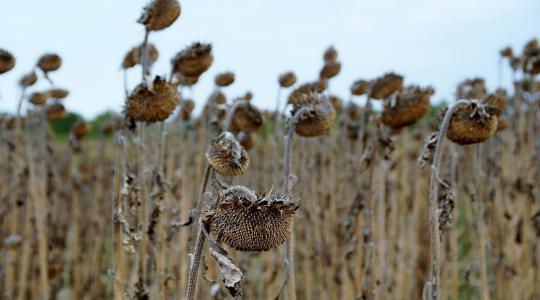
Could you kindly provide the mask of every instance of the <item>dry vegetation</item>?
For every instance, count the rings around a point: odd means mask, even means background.
[[[139,21],[146,29],[142,44],[131,48],[121,64],[125,72],[140,64],[142,81],[133,88],[125,84],[126,98],[122,117],[104,123],[99,139],[87,139],[91,128],[83,119],[74,124],[69,143],[54,138],[47,122],[65,117],[64,99],[69,91],[57,87],[51,77],[61,69],[62,59],[51,52],[40,57],[34,69],[20,80],[20,96],[15,115],[2,115],[0,174],[0,299],[325,299],[540,299],[540,84],[534,77],[540,70],[540,49],[536,40],[531,40],[518,56],[510,47],[501,51],[501,71],[509,61],[514,85],[512,93],[502,89],[490,92],[481,78],[466,80],[456,88],[456,101],[437,112],[430,104],[433,88],[409,85],[401,75],[390,72],[372,80],[355,80],[345,102],[327,90],[342,69],[337,50],[330,46],[323,55],[323,65],[316,81],[298,83],[294,72],[284,72],[275,83],[278,90],[275,112],[259,111],[251,93],[228,101],[225,88],[235,82],[235,73],[226,70],[215,77],[215,85],[200,116],[192,116],[196,101],[182,96],[213,65],[212,45],[194,42],[172,59],[168,77],[153,76],[151,66],[159,57],[158,47],[149,43],[152,35],[176,22],[182,11],[177,0],[156,0],[146,7]],[[16,66],[14,55],[0,49],[0,75]],[[50,89],[38,92],[31,86],[43,79],[50,82]],[[28,101],[26,112],[21,111],[23,101]]]

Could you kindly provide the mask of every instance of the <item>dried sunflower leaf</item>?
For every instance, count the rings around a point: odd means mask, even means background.
[[[206,230],[202,231],[207,235],[208,241],[208,247],[210,252],[212,256],[216,261],[219,265],[220,275],[222,281],[232,297],[243,296],[243,273],[234,263],[228,256],[228,253],[216,243],[210,239]],[[201,228],[206,228],[205,224],[201,224]]]

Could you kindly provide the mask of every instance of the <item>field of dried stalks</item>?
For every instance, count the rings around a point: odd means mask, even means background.
[[[147,29],[142,44],[129,50],[122,63],[125,73],[141,65],[141,83],[134,87],[125,86],[126,98],[122,114],[104,123],[97,138],[88,137],[91,127],[82,119],[73,125],[69,142],[55,137],[49,122],[65,117],[64,99],[69,91],[58,88],[51,75],[61,69],[62,59],[56,54],[42,55],[33,71],[20,80],[21,98],[15,115],[1,115],[0,149],[0,299],[339,299],[540,299],[540,83],[534,78],[540,71],[540,49],[535,38],[518,54],[508,48],[501,50],[501,62],[510,64],[515,85],[512,90],[487,91],[484,79],[465,80],[456,88],[456,101],[434,107],[429,103],[434,88],[413,85],[395,72],[352,83],[350,95],[332,95],[328,88],[342,68],[336,48],[326,49],[318,81],[299,84],[293,72],[283,73],[276,82],[276,111],[261,111],[250,94],[227,100],[226,87],[235,82],[232,71],[219,74],[208,100],[184,98],[185,93],[213,63],[212,45],[195,42],[172,58],[169,78],[154,76],[151,67],[160,53],[150,42],[153,32],[165,29],[178,19],[181,10],[177,0],[156,0],[147,6],[139,21]],[[0,50],[0,74],[10,71],[17,63],[12,53]],[[32,87],[37,80],[50,80],[50,90],[37,92]],[[193,115],[195,103],[205,107],[200,115]],[[23,101],[28,101],[27,111],[20,110]]]

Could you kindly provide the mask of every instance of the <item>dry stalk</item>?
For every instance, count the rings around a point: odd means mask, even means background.
[[[437,136],[437,142],[433,158],[433,162],[431,167],[431,171],[429,191],[429,214],[431,255],[430,256],[431,264],[430,281],[426,283],[426,289],[430,300],[434,300],[438,299],[440,286],[440,273],[439,269],[441,250],[441,244],[439,228],[438,211],[438,191],[440,182],[439,175],[439,169],[441,165],[442,159],[444,141],[450,120],[453,114],[460,106],[468,104],[469,100],[458,100],[450,105],[439,128]]]

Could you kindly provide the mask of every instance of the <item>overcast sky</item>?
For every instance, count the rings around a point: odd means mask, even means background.
[[[436,89],[434,100],[451,98],[456,84],[464,78],[479,76],[486,78],[490,88],[496,88],[498,50],[509,44],[519,50],[531,37],[540,37],[540,1],[535,0],[296,0],[181,0],[182,12],[180,18],[167,30],[151,34],[150,40],[160,50],[160,57],[153,70],[155,74],[168,74],[170,58],[190,43],[198,40],[212,43],[215,60],[210,70],[203,75],[193,93],[199,108],[212,89],[214,74],[228,70],[236,72],[236,82],[224,91],[230,98],[251,90],[254,94],[254,102],[261,107],[274,108],[278,74],[288,70],[294,71],[302,82],[316,79],[322,64],[322,53],[327,46],[333,45],[338,49],[343,71],[330,85],[331,92],[347,97],[350,83],[359,78],[369,79],[389,71],[395,71],[404,75],[406,84],[433,85]],[[69,89],[71,93],[66,102],[68,109],[90,117],[106,110],[120,111],[123,103],[122,73],[118,68],[126,51],[142,41],[144,30],[136,21],[147,1],[136,0],[3,0],[0,11],[0,47],[12,52],[18,58],[15,69],[0,76],[0,111],[13,111],[16,105],[18,78],[33,68],[39,56],[45,52],[57,52],[64,59],[63,68],[51,75],[57,86]],[[140,68],[130,71],[130,86],[134,86],[140,78]],[[49,85],[43,82],[33,90],[45,89]],[[505,68],[506,83],[510,73]]]

